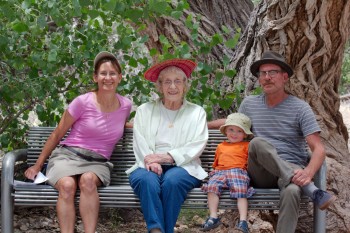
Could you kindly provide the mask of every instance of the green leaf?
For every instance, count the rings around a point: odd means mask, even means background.
[[[133,22],[138,23],[139,23],[140,20],[139,20],[143,15],[143,11],[142,11],[139,9],[130,9],[125,12],[125,16],[133,21]]]
[[[37,105],[36,110],[37,113],[41,113],[44,112],[44,109],[42,105]]]
[[[207,46],[209,47],[201,47],[200,49],[200,53],[207,54],[211,51],[211,47]]]
[[[228,65],[231,61],[231,60],[226,54],[223,58],[223,65],[224,67]]]
[[[223,42],[223,38],[222,35],[218,34],[216,34],[212,36],[212,38],[211,45],[214,46]]]
[[[231,78],[235,76],[236,75],[236,71],[234,70],[226,70],[225,73],[225,75]]]
[[[186,27],[189,27],[187,28],[192,29],[193,27],[193,22],[192,24],[193,16],[190,14],[189,14],[186,19],[185,23]]]
[[[94,19],[100,16],[100,12],[94,9],[91,10],[90,11],[89,9],[88,14],[91,18],[92,19]]]
[[[139,42],[143,44],[144,43],[148,41],[149,40],[149,36],[148,35],[144,35]]]
[[[225,44],[227,47],[232,49],[233,48],[236,46],[237,42],[235,39],[231,39],[227,41],[226,40]]]
[[[45,15],[40,15],[37,19],[37,24],[39,27],[40,28],[46,28],[47,26],[46,18]]]
[[[227,34],[231,31],[224,25],[221,26],[223,27],[221,27],[223,31]]]
[[[150,0],[149,3],[149,8],[150,10],[160,14],[164,14],[165,13],[168,6],[168,3],[164,1],[152,0]]]
[[[234,37],[231,39],[227,41],[226,41],[225,45],[229,48],[234,48],[238,43],[240,37],[240,33],[236,33]]]
[[[223,78],[224,74],[221,72],[216,72],[215,75],[216,79],[221,80]]]
[[[105,3],[102,5],[102,9],[109,11],[114,11],[114,8],[115,10],[117,4],[117,0],[104,0],[103,2]]]
[[[26,0],[24,1],[23,1],[21,6],[22,6],[23,9],[28,9],[31,5],[32,4],[31,0]]]
[[[183,12],[179,11],[174,11],[172,12],[171,13],[171,17],[176,18],[174,19],[179,19],[183,14]]]
[[[231,107],[232,103],[232,99],[229,98],[225,99],[219,100],[219,106],[225,110],[229,109]]]
[[[81,7],[79,1],[80,0],[72,0],[73,5],[73,9],[74,13],[73,14],[76,18],[76,16],[80,16],[82,15],[81,11]]]
[[[51,62],[55,62],[57,59],[57,50],[51,50],[49,53],[48,57],[48,61]]]
[[[133,58],[132,57],[129,59],[129,63],[128,64],[132,67],[136,68],[138,66],[138,62]]]
[[[12,29],[17,32],[20,33],[27,31],[28,31],[29,28],[27,24],[23,22],[17,21],[18,22],[14,22],[12,25]]]
[[[150,51],[150,56],[155,56],[157,53],[157,49],[156,48],[152,48]]]

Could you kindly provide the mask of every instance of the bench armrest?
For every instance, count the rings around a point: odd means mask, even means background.
[[[317,187],[323,190],[326,190],[326,186],[327,170],[326,162],[324,161],[322,165],[315,175],[314,178],[314,182]]]
[[[15,166],[16,162],[21,161],[25,161],[27,158],[27,149],[19,149],[7,153],[4,155],[2,163],[1,180],[1,204],[3,207],[3,201],[9,201],[7,200],[3,200],[4,198],[2,197],[7,197],[8,194],[9,196],[11,192],[13,187],[14,179],[14,174]]]

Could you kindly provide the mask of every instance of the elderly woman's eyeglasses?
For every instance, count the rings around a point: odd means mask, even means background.
[[[285,71],[279,70],[270,70],[268,71],[261,71],[257,72],[257,77],[262,78],[268,77],[267,76],[267,75],[272,78],[275,78],[279,72],[280,73],[284,72]]]
[[[173,81],[171,80],[169,80],[161,81],[162,85],[166,86],[168,87],[172,85],[173,82],[175,84],[173,85],[179,86],[183,85],[184,81],[180,79],[177,79]]]

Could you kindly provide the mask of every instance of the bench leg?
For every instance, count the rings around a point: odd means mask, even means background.
[[[318,209],[318,207],[314,206],[314,233],[325,233],[326,231],[326,211],[321,211],[323,210]]]
[[[14,233],[13,221],[14,215],[13,217],[14,211],[14,201],[12,196],[13,190],[14,169],[14,165],[16,161],[23,160],[26,156],[27,150],[23,149],[17,150],[12,152],[6,153],[3,158],[1,177],[1,233]]]
[[[325,233],[326,231],[326,210],[323,211],[319,209],[315,204],[314,206],[314,233]],[[323,164],[319,170],[316,174],[315,179],[315,185],[319,188],[323,190],[326,190],[326,174],[327,170],[326,166],[326,162],[324,160]]]

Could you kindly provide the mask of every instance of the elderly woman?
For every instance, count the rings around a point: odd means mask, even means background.
[[[129,176],[129,180],[134,192],[138,195],[148,230],[152,233],[157,232],[169,233],[173,232],[182,204],[186,198],[189,191],[201,185],[201,180],[208,176],[201,166],[200,156],[205,147],[208,137],[208,132],[206,120],[206,114],[203,108],[186,100],[185,95],[189,88],[188,79],[196,66],[193,61],[182,59],[171,59],[155,65],[145,72],[145,78],[155,83],[161,97],[154,101],[141,105],[137,110],[134,123],[134,141],[133,146],[136,159],[135,165],[126,171]]]

